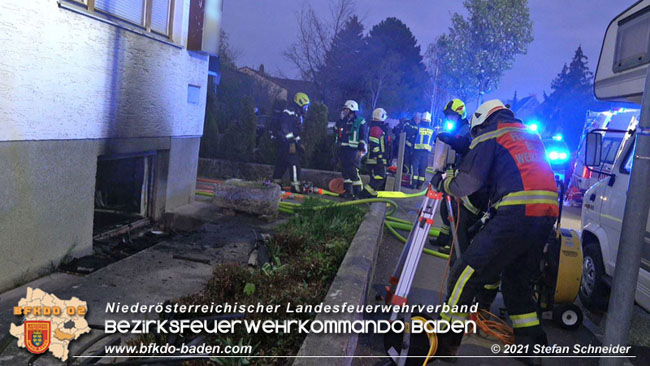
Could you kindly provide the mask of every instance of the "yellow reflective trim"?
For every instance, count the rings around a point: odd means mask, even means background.
[[[372,152],[378,153],[380,150],[380,148],[378,147],[376,147],[372,149]]]
[[[471,266],[467,265],[457,280],[453,290],[451,294],[450,299],[448,303],[449,306],[455,306],[457,303],[463,290],[465,285],[470,278],[474,272],[474,270]]]
[[[526,200],[514,200],[502,202],[498,203],[494,208],[498,208],[502,206],[519,205],[534,204],[547,204],[556,205],[558,204],[557,200],[537,199],[530,199]]]
[[[497,282],[492,284],[488,284],[484,285],[484,289],[489,290],[497,290],[499,288],[501,281],[499,281]]]
[[[380,143],[379,138],[374,137],[370,136],[372,137],[369,137],[369,141],[379,144]]]
[[[558,193],[557,192],[542,190],[532,190],[528,191],[523,191],[515,192],[507,194],[504,198],[509,197],[516,197],[523,196],[536,195],[553,197],[557,197]]]
[[[518,320],[535,317],[536,319],[537,317],[537,313],[535,312],[531,312],[529,313],[513,315],[510,315],[511,320]]]
[[[447,236],[450,232],[450,227],[446,225],[444,225],[439,228],[440,233],[445,234],[447,234]]]
[[[379,175],[375,175],[374,177],[373,175],[373,178],[379,180],[383,180],[384,178],[384,177]]]
[[[440,316],[443,320],[450,322],[453,320],[466,320],[470,317],[468,313],[441,313]]]
[[[480,210],[473,205],[467,196],[465,196],[461,198],[461,199],[465,208],[469,210],[472,214],[477,215],[480,213]]]
[[[367,191],[371,194],[375,196],[377,195],[377,192],[370,186],[369,185],[365,185],[364,187],[366,191]]]
[[[445,178],[443,186],[444,191],[451,195],[450,188],[451,187],[449,187],[451,183],[453,178],[451,177],[447,177],[449,178]]]
[[[516,315],[511,315],[510,318],[513,324],[513,328],[522,328],[536,326],[540,324],[536,311],[531,313],[522,314]]]
[[[366,162],[366,164],[377,164],[377,160],[375,159],[367,159]]]
[[[384,138],[381,138],[380,141],[380,147],[382,152],[386,151],[385,150],[384,142]]]
[[[482,142],[492,139],[497,138],[507,133],[512,132],[519,132],[528,133],[532,134],[532,132],[528,131],[526,127],[509,127],[505,128],[499,129],[498,130],[486,133],[479,136],[472,141],[469,148],[472,149],[477,145]]]

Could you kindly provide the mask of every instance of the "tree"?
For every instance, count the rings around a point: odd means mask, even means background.
[[[468,12],[467,18],[455,13],[452,17],[452,25],[447,33],[438,38],[435,46],[441,51],[437,54],[446,88],[452,93],[467,100],[477,99],[478,103],[482,102],[482,96],[496,88],[504,72],[511,69],[516,55],[527,53],[527,48],[533,39],[528,4],[528,0],[465,0],[464,5]]]
[[[357,16],[352,16],[346,21],[341,29],[334,37],[325,58],[325,63],[318,71],[319,78],[325,82],[328,86],[327,98],[324,100],[331,106],[342,105],[344,100],[351,99],[359,101],[363,96],[363,82],[364,56],[366,52],[366,43],[364,37],[364,28]],[[332,112],[336,113],[335,108]]]
[[[241,102],[237,120],[231,122],[227,127],[224,137],[224,141],[232,143],[225,143],[220,145],[223,156],[233,160],[246,161],[252,161],[256,139],[257,117],[254,111],[254,103],[250,97],[244,97]]]
[[[586,111],[595,106],[595,100],[593,96],[593,73],[589,70],[587,58],[579,45],[569,65],[565,64],[552,82],[550,95],[544,94],[544,101],[542,105],[542,115],[547,125],[547,130],[552,133],[552,128],[561,128],[568,144],[574,147],[578,145],[585,119]]]
[[[306,166],[314,167],[316,162],[322,159],[318,155],[324,153],[318,150],[326,140],[328,135],[327,124],[328,126],[328,109],[326,105],[321,103],[315,102],[310,107],[304,119],[302,138],[305,149],[303,160]],[[327,154],[327,161],[331,160],[329,154]]]
[[[430,103],[429,108],[433,117],[432,121],[438,121],[442,119],[441,117],[445,106],[451,98],[450,98],[449,94],[443,86],[441,72],[441,60],[439,56],[440,51],[438,48],[436,42],[429,45],[425,56],[427,71],[429,74],[429,78],[425,88],[425,93],[428,98]]]
[[[367,60],[363,66],[362,70],[366,70],[364,74],[366,81],[367,93],[370,98],[370,105],[375,106],[380,105],[394,115],[398,113],[424,109],[429,104],[424,102],[424,95],[425,83],[429,79],[417,41],[408,27],[400,20],[394,17],[390,17],[375,25],[370,31],[367,38],[368,49]]]
[[[321,78],[322,74],[319,73],[325,63],[326,56],[331,47],[334,36],[340,32],[346,20],[350,18],[354,12],[355,6],[355,0],[339,0],[330,5],[329,19],[321,18],[311,5],[305,6],[296,14],[298,25],[297,40],[284,52],[284,56],[296,66],[300,73],[303,80],[312,81],[326,97],[328,84]]]

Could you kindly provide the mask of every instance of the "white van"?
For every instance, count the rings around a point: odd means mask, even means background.
[[[626,202],[626,197],[633,157],[635,127],[632,133],[625,134],[608,177],[599,181],[586,191],[583,199],[582,214],[582,230],[581,239],[583,246],[583,277],[579,294],[582,301],[585,305],[603,309],[607,304],[607,294],[609,290],[609,285],[614,272],[623,215]],[[649,224],[646,228],[647,241],[644,248],[636,294],[636,302],[650,312],[650,241]]]
[[[616,154],[613,165],[605,178],[600,180],[586,191],[583,199],[582,214],[583,276],[579,294],[582,302],[586,305],[593,305],[603,308],[607,305],[607,297],[616,262],[629,181],[633,161],[636,127],[631,125],[632,131],[625,134]],[[644,91],[646,75],[650,58],[650,0],[643,0],[637,2],[617,17],[609,24],[603,44],[595,77],[594,90],[597,98],[602,100],[625,101],[640,104]],[[636,303],[650,312],[650,219],[646,224],[644,243],[635,297]],[[587,160],[589,166],[598,166],[607,157],[603,156],[603,134],[593,133],[587,136]]]

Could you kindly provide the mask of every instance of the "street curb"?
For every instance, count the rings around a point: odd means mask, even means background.
[[[387,208],[385,203],[373,203],[355,235],[323,302],[326,305],[340,305],[345,303],[352,306],[365,305],[369,290],[369,286],[374,270],[383,233],[384,220]],[[316,356],[354,356],[357,344],[358,334],[310,334],[305,339],[298,353],[298,357],[292,365],[297,366],[321,365],[324,363]],[[318,314],[315,319],[319,321],[336,320],[360,320],[364,317],[362,313],[342,313],[333,314]],[[351,365],[354,359],[350,357],[339,357],[327,359],[327,365]],[[391,190],[395,181],[389,176],[386,189]]]

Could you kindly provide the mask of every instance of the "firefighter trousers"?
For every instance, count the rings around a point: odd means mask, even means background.
[[[275,182],[280,183],[287,169],[289,169],[290,173],[291,189],[295,192],[300,192],[300,179],[301,175],[300,156],[298,153],[291,154],[281,148],[278,152],[278,156],[274,170],[273,179]]]
[[[513,325],[516,343],[543,343],[546,338],[537,314],[537,307],[533,298],[532,283],[539,271],[544,246],[552,230],[555,218],[549,217],[529,217],[504,214],[498,212],[476,236],[462,256],[451,269],[446,303],[451,306],[458,305],[472,305],[480,291],[487,285],[495,283],[501,278],[501,287],[506,307]],[[467,320],[468,313],[444,313],[440,316],[446,320]]]
[[[428,163],[428,159],[430,152],[426,150],[414,150],[412,154],[411,161],[411,173],[411,183],[415,188],[420,189],[423,185],[425,181],[426,174],[426,170]]]
[[[358,196],[361,192],[363,188],[363,183],[359,172],[360,164],[360,160],[357,156],[359,150],[349,147],[341,147],[339,151],[339,156],[342,166],[342,174],[344,181],[344,185],[346,192],[353,196]]]
[[[386,180],[386,166],[381,162],[377,164],[367,164],[367,167],[370,168],[370,180],[369,184],[365,186],[362,196],[365,198],[377,197],[377,191],[381,191],[385,190]]]

